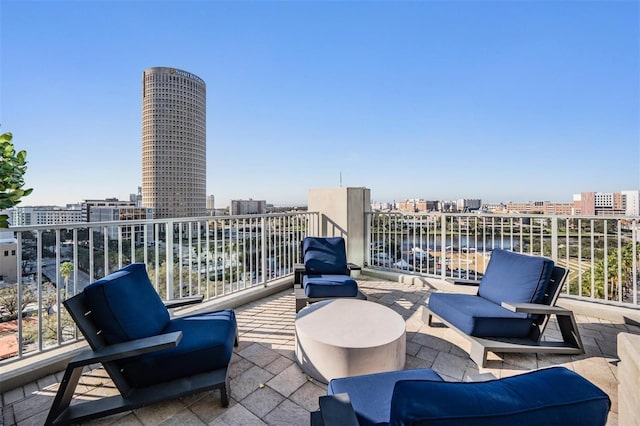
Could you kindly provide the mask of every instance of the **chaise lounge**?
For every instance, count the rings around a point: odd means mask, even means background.
[[[423,320],[430,325],[434,316],[441,320],[444,324],[457,331],[471,342],[471,358],[480,368],[485,366],[488,352],[550,353],[561,354],[584,354],[584,349],[573,314],[570,310],[555,306],[556,301],[567,276],[567,270],[555,265],[553,261],[542,257],[530,256],[503,250],[495,249],[492,254],[484,276],[480,282],[476,295],[449,293],[432,293],[423,314]],[[562,339],[557,341],[541,340],[549,320],[552,315],[556,316]]]

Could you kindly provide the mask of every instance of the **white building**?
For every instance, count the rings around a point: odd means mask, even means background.
[[[632,216],[640,216],[640,190],[626,190],[621,192],[625,206],[625,214]]]
[[[66,207],[52,206],[39,206],[13,207],[13,216],[11,224],[13,226],[53,225],[62,224],[68,224],[84,222],[82,208],[78,205],[70,205]]]
[[[16,257],[17,243],[16,239],[11,231],[0,231],[0,282],[11,283],[17,282],[17,267],[16,269],[17,262]]]

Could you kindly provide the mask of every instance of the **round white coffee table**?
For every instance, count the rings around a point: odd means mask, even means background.
[[[401,316],[389,308],[373,302],[349,298],[341,298],[316,302],[304,308],[297,314],[295,322],[296,345],[295,350],[297,362],[305,372],[315,379],[325,383],[334,378],[352,376],[386,371],[403,370],[406,358],[406,343],[405,322]]]

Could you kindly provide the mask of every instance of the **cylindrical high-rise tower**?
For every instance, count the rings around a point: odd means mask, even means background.
[[[142,206],[154,208],[154,218],[190,217],[206,215],[206,84],[201,78],[189,72],[173,68],[161,67],[152,67],[143,72],[142,189]]]

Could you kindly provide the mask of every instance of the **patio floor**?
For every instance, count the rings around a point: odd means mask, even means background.
[[[240,346],[235,349],[229,371],[230,378],[231,400],[229,408],[221,408],[219,391],[207,392],[150,406],[86,423],[98,425],[296,425],[309,425],[309,412],[318,409],[318,397],[326,393],[326,386],[307,377],[294,362],[294,323],[295,315],[293,291],[287,290],[236,309],[240,336]],[[612,406],[607,425],[618,425],[616,334],[622,331],[640,334],[640,327],[614,323],[590,317],[576,316],[587,354],[580,356],[521,354],[489,355],[488,368],[478,368],[468,355],[469,344],[455,332],[445,327],[429,327],[421,322],[421,311],[429,292],[429,288],[360,276],[359,286],[370,300],[386,305],[404,317],[407,331],[407,349],[406,368],[432,368],[449,381],[476,381],[510,376],[534,369],[561,364],[579,373],[601,388],[611,397]],[[0,425],[43,425],[62,374],[60,372],[25,386],[3,393]],[[100,395],[112,394],[116,392],[104,370],[95,368],[84,375],[74,400],[78,401]],[[546,331],[550,334],[558,333],[556,324],[551,323]]]

